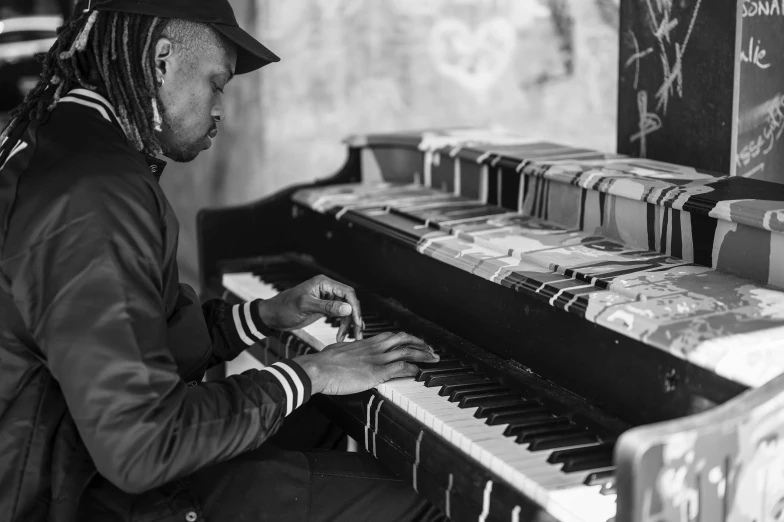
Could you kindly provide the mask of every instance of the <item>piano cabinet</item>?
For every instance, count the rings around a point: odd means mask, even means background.
[[[422,366],[416,379],[393,381],[357,396],[313,398],[358,441],[361,450],[370,452],[456,520],[546,520],[596,522],[778,520],[784,498],[781,476],[782,385],[784,308],[775,256],[781,242],[776,211],[784,193],[773,184],[478,130],[373,135],[350,138],[346,166],[331,177],[239,207],[203,210],[197,218],[203,293],[238,300],[269,297],[317,272],[352,284],[358,291],[371,335],[384,330],[405,330],[424,338],[443,355],[439,367]],[[336,323],[322,322],[251,347],[247,352],[259,366],[334,343]]]

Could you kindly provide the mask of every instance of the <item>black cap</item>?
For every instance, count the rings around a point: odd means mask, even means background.
[[[238,53],[235,74],[242,74],[256,70],[272,62],[276,62],[281,59],[273,53],[248,33],[239,27],[232,8],[228,0],[80,0],[76,7],[77,12],[87,9],[96,9],[102,11],[110,11],[123,12],[184,20],[208,24],[225,37],[236,44]]]

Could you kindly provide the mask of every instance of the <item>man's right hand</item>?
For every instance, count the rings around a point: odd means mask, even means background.
[[[328,395],[343,395],[361,392],[394,378],[415,376],[419,368],[411,363],[435,363],[440,359],[423,340],[405,333],[382,333],[371,338],[348,343],[338,343],[327,346],[321,353],[300,356],[294,360],[303,367],[311,379],[312,393],[322,393]]]

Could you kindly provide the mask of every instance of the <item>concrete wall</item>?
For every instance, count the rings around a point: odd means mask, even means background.
[[[234,80],[225,93],[228,119],[212,149],[190,165],[170,165],[163,182],[181,221],[181,268],[183,280],[194,281],[197,273],[195,254],[195,216],[199,207],[234,204],[257,199],[294,182],[324,177],[340,167],[345,156],[341,139],[351,133],[464,125],[496,125],[537,137],[612,151],[615,141],[618,0],[231,0],[240,23],[281,56],[282,62]]]

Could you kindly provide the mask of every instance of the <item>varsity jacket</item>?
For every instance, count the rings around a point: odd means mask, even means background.
[[[78,88],[64,97],[46,119],[30,122],[0,145],[0,521],[75,521],[80,500],[89,481],[101,480],[125,495],[147,492],[206,466],[257,448],[280,427],[283,418],[310,398],[310,380],[301,367],[291,360],[215,382],[201,382],[207,367],[230,359],[271,332],[260,319],[256,302],[233,306],[218,299],[200,304],[194,290],[179,283],[176,258],[179,224],[158,182],[166,163],[137,152],[127,141],[113,109],[102,95]]]

